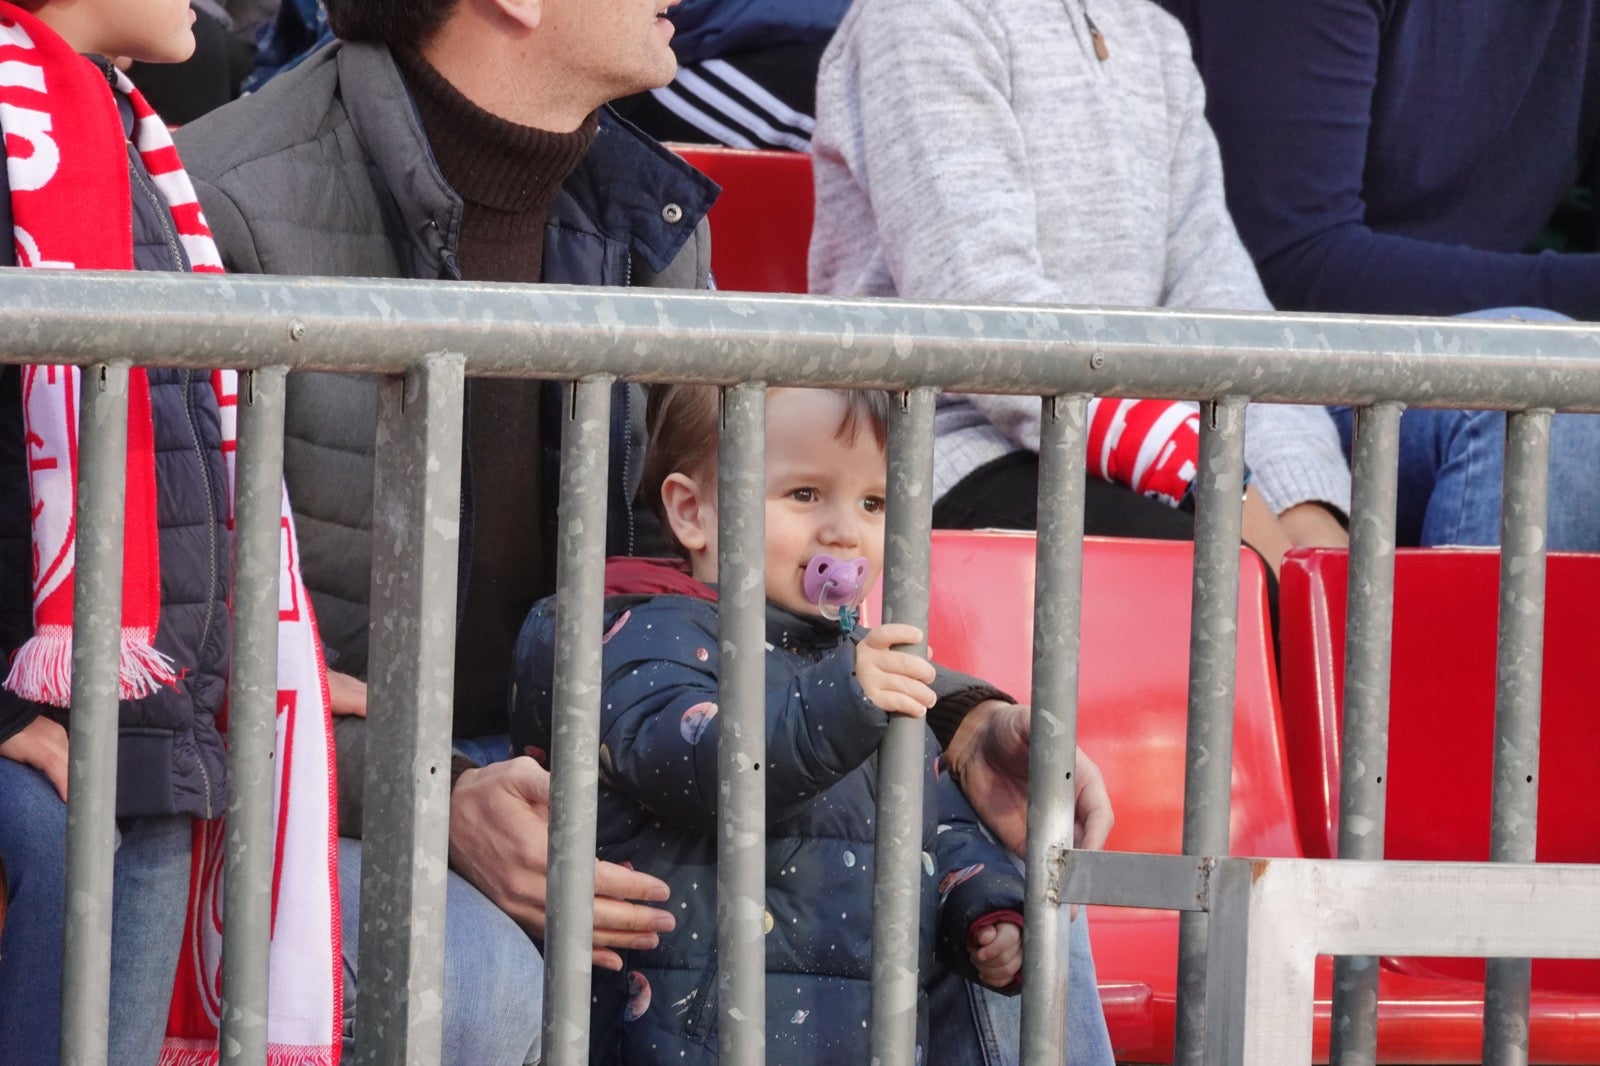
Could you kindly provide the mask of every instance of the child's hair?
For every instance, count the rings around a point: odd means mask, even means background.
[[[646,416],[648,435],[641,490],[648,494],[648,503],[675,549],[682,552],[666,515],[661,490],[668,475],[682,473],[704,483],[714,482],[716,471],[720,404],[718,387],[707,385],[659,385],[650,387]],[[833,390],[846,400],[846,407],[835,435],[842,441],[853,442],[864,426],[870,429],[880,448],[887,445],[890,397],[881,390]]]

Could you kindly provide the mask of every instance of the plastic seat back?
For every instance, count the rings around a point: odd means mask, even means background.
[[[1489,857],[1498,599],[1499,553],[1491,550],[1411,550],[1397,552],[1385,844],[1388,859],[1484,860]],[[1550,862],[1600,862],[1600,806],[1593,797],[1600,778],[1600,689],[1592,669],[1600,636],[1600,555],[1553,554],[1548,557],[1537,859]],[[1348,555],[1341,550],[1292,551],[1282,573],[1284,715],[1291,756],[1291,777],[1303,840],[1310,854],[1331,855],[1337,840]],[[1600,963],[1541,960],[1535,962],[1535,987],[1600,992]],[[1429,966],[1452,975],[1482,975],[1481,963],[1440,959]]]
[[[726,291],[804,294],[807,290],[807,259],[812,225],[814,197],[810,156],[804,153],[683,145],[672,145],[673,150],[724,189],[709,215],[712,232],[712,269],[719,289]]]
[[[1192,559],[1191,543],[1090,537],[1085,543],[1079,700],[1079,742],[1103,770],[1113,794],[1117,821],[1107,847],[1121,851],[1181,852]],[[939,531],[933,539],[930,643],[936,660],[986,679],[1026,702],[1031,690],[1035,540],[1033,534]],[[1243,552],[1239,609],[1239,650],[1233,779],[1232,849],[1235,854],[1290,856],[1301,854],[1292,818],[1261,565],[1254,553]]]

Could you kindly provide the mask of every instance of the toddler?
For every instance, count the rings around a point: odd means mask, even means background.
[[[766,449],[767,745],[767,1016],[772,1063],[867,1063],[877,769],[875,755],[891,714],[921,717],[941,699],[969,704],[999,693],[895,647],[923,639],[910,625],[853,626],[853,611],[881,568],[884,547],[886,395],[779,388],[768,395]],[[717,1057],[716,848],[718,677],[716,450],[718,392],[710,387],[672,386],[653,393],[644,484],[688,565],[620,559],[608,567],[600,761],[599,855],[654,874],[671,883],[678,924],[653,950],[633,952],[622,973],[595,972],[592,1059],[603,1062],[715,1062]],[[935,956],[962,975],[1008,992],[1020,985],[1023,878],[940,767],[929,735],[924,833],[921,973],[932,974]],[[549,599],[535,607],[520,637],[511,712],[514,742],[538,750],[548,748],[555,609]],[[924,996],[920,1039],[927,1039]]]

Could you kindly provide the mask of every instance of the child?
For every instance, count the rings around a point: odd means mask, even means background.
[[[212,883],[192,878],[195,854],[220,856],[221,825],[196,831],[195,819],[220,818],[227,802],[225,747],[221,729],[231,656],[231,427],[222,414],[238,397],[232,373],[136,369],[129,375],[115,858],[110,960],[109,1061],[154,1064],[162,1051],[170,1014],[186,1036],[215,1036],[215,1017],[196,996],[175,995],[176,977],[187,973],[191,991],[216,977],[191,960],[203,949],[216,961],[211,907],[190,909]],[[189,0],[31,0],[0,4],[0,128],[6,164],[0,175],[0,265],[56,269],[218,271],[219,257],[167,131],[111,59],[181,62],[194,48]],[[0,365],[0,652],[8,666],[0,694],[0,852],[9,874],[7,923],[0,941],[0,1059],[9,1065],[55,1063],[60,1056],[73,606],[79,382],[92,378],[68,367]],[[275,969],[273,1003],[300,1007],[301,1030],[271,1041],[308,1061],[329,1061],[338,1021],[327,817],[315,819],[317,789],[296,788],[284,863],[320,857],[322,868],[286,865],[274,947],[288,946],[305,921],[320,921],[321,944],[301,942],[304,967]],[[319,784],[326,815],[326,751],[321,730],[288,724],[323,707],[310,617],[280,625],[281,689],[291,705],[279,723],[294,740],[295,780]],[[298,993],[279,995],[284,978],[296,979]]]
[[[855,1064],[867,1062],[877,750],[891,713],[920,717],[940,698],[973,701],[999,694],[894,646],[919,642],[922,634],[906,624],[851,631],[851,612],[881,567],[884,543],[886,398],[883,394],[781,389],[768,396],[766,534],[768,760],[767,1006],[770,1061]],[[609,570],[602,709],[600,855],[665,878],[672,885],[677,924],[655,950],[635,952],[628,974],[595,972],[594,1060],[605,1062],[714,1062],[717,1057],[716,952],[717,630],[716,389],[675,385],[652,395],[645,485],[659,494],[659,514],[687,558],[689,572],[649,560],[617,560]],[[930,735],[924,827],[922,974],[932,973],[935,940],[943,963],[993,988],[1014,991],[1020,982],[1022,878],[938,764]],[[513,738],[520,745],[548,747],[554,606],[547,600],[532,612],[519,642],[512,709]],[[843,576],[830,587],[822,571]]]

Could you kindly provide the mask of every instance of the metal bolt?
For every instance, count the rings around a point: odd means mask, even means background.
[[[676,224],[682,220],[684,213],[680,205],[673,203],[669,203],[663,207],[661,214],[662,218],[669,224]]]
[[[1099,370],[1104,368],[1106,361],[1105,355],[1098,351],[1091,354],[1089,362],[1091,370]]]
[[[304,323],[298,320],[293,320],[290,325],[289,330],[289,336],[291,340],[297,342],[303,339],[306,333],[307,329]]]

